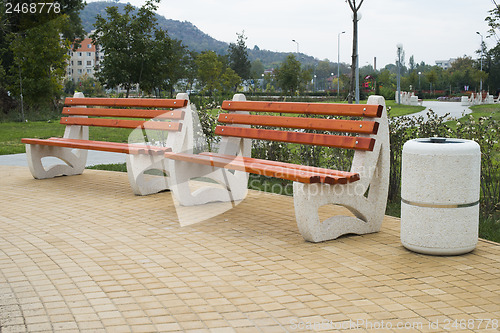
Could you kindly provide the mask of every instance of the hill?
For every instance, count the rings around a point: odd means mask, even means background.
[[[226,54],[230,44],[215,39],[202,31],[190,22],[168,19],[161,15],[156,14],[159,27],[168,31],[170,37],[181,41],[188,49],[198,52],[210,50],[220,54]],[[103,2],[91,2],[81,11],[80,15],[84,29],[87,33],[94,29],[93,25],[98,14],[106,18],[105,8],[109,6],[115,6],[122,10],[126,5],[122,3],[110,2],[101,1]],[[248,50],[250,62],[259,58],[266,68],[273,67],[284,60],[289,53],[281,52],[276,52],[259,49],[257,46]],[[300,54],[300,61],[305,64],[315,64],[318,60],[310,56]]]

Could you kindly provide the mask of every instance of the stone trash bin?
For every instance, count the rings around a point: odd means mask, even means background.
[[[472,251],[476,246],[478,239],[480,183],[481,154],[479,146],[476,142],[469,140],[440,138],[413,139],[404,144],[402,157],[401,220],[401,243],[408,249],[420,253],[436,255],[457,255]]]

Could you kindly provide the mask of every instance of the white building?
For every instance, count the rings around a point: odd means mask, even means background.
[[[457,59],[455,58],[451,58],[448,60],[437,60],[435,61],[436,65],[444,69],[445,70],[451,67],[452,63]]]
[[[71,80],[75,83],[79,81],[82,76],[86,74],[89,77],[94,77],[95,71],[94,66],[98,65],[100,60],[102,60],[104,56],[103,52],[99,52],[99,47],[92,44],[92,40],[89,38],[85,38],[81,43],[80,47],[74,51],[71,49],[68,53],[70,56],[67,69],[67,78]]]

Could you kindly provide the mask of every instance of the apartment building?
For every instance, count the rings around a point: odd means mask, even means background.
[[[71,49],[68,53],[70,57],[68,64],[67,71],[67,78],[77,83],[84,74],[90,77],[94,77],[95,71],[94,67],[99,64],[99,61],[103,59],[104,53],[100,51],[98,46],[92,44],[92,39],[88,38],[85,38],[78,49],[74,50]]]
[[[445,70],[451,67],[452,63],[457,59],[455,58],[451,58],[447,60],[436,60],[436,65],[444,69]]]

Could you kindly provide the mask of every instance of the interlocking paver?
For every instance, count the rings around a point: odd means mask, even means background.
[[[231,209],[200,223],[180,225],[170,192],[143,197],[134,196],[129,189],[127,175],[122,173],[88,170],[81,176],[63,177],[41,181],[32,179],[27,168],[0,166],[0,332],[167,332],[171,331],[214,332],[275,332],[298,331],[307,327],[322,331],[368,332],[383,322],[394,326],[381,328],[376,332],[395,332],[398,324],[408,324],[407,332],[442,332],[446,322],[467,320],[477,326],[462,331],[489,331],[478,325],[482,319],[500,320],[500,244],[481,240],[473,253],[454,257],[436,257],[413,253],[403,248],[399,239],[399,219],[386,216],[381,232],[362,236],[350,236],[319,244],[306,243],[299,234],[294,220],[293,198],[251,191],[246,199]],[[191,211],[191,215],[204,213],[205,208]],[[214,203],[209,209],[219,209]]]

